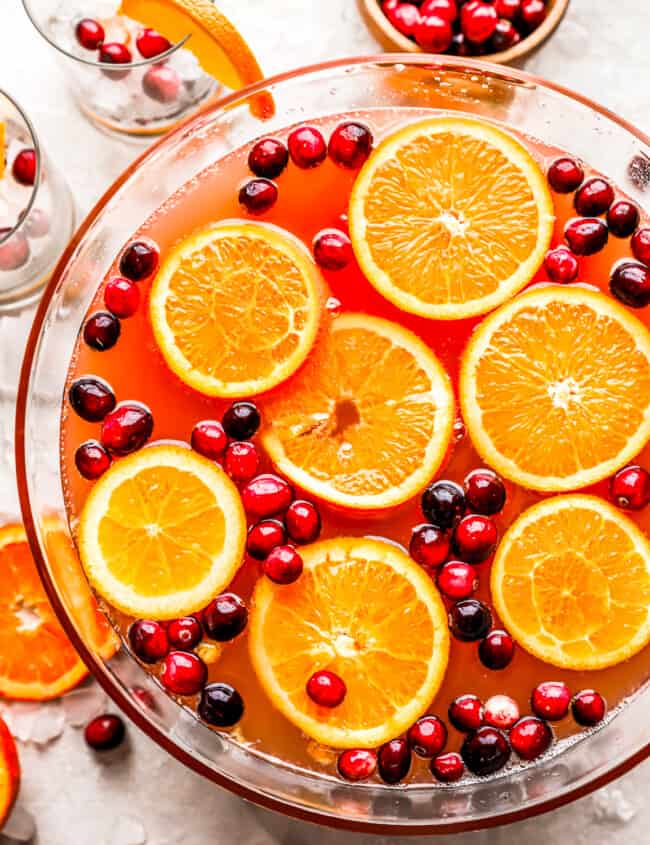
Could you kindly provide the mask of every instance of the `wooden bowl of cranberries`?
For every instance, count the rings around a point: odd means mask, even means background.
[[[555,30],[568,8],[569,0],[359,0],[360,6],[373,33],[388,49],[409,52],[441,53],[467,57],[485,57],[493,62],[505,64],[524,57],[539,47]]]

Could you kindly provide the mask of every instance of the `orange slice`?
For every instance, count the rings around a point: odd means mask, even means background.
[[[473,119],[452,116],[435,118],[409,125],[389,136],[366,161],[353,188],[349,210],[350,232],[355,253],[367,278],[382,295],[403,310],[429,318],[451,320],[466,318],[490,311],[528,284],[540,267],[551,240],[554,223],[553,202],[544,176],[534,159],[515,138],[491,124]]]
[[[305,360],[316,338],[321,312],[321,277],[308,251],[297,239],[273,225],[228,220],[201,230],[183,241],[166,259],[153,285],[150,302],[150,312],[155,337],[167,364],[183,382],[206,395],[223,397],[248,396],[266,391],[288,378]]]
[[[488,317],[476,330],[463,356],[460,381],[460,396],[463,415],[475,447],[487,463],[503,475],[525,487],[545,491],[569,491],[593,484],[609,476],[639,453],[650,437],[650,332],[628,310],[606,295],[586,288],[547,285],[526,292]]]
[[[2,828],[10,813],[18,793],[20,782],[20,766],[16,744],[5,722],[0,718],[0,829]]]
[[[265,405],[262,441],[277,469],[303,489],[320,498],[348,508],[367,510],[391,507],[412,498],[435,475],[448,451],[454,416],[454,397],[448,376],[432,351],[414,333],[390,321],[358,313],[346,313],[336,318],[303,369]]]
[[[265,577],[259,580],[254,593],[249,636],[250,653],[255,670],[269,698],[289,721],[320,743],[337,748],[376,746],[402,733],[429,707],[443,680],[448,661],[449,638],[445,607],[430,578],[402,550],[381,541],[361,538],[338,538],[317,543],[302,550],[305,567],[301,578],[290,586],[277,586]],[[305,686],[313,671],[328,669],[342,677],[348,689],[344,701],[333,710],[317,706],[306,694]],[[405,620],[408,619],[408,633],[405,637]]]
[[[115,463],[93,487],[81,514],[78,543],[82,563],[90,582],[104,599],[121,611],[139,617],[169,619],[200,610],[231,580],[243,557],[246,527],[245,515],[237,489],[220,467],[182,446],[154,445]]]
[[[540,659],[559,667],[575,670],[601,669],[615,665],[639,652],[650,640],[650,541],[632,521],[610,504],[594,496],[566,495],[545,500],[525,511],[506,532],[500,544],[492,566],[491,587],[494,605],[505,626],[524,648]]]

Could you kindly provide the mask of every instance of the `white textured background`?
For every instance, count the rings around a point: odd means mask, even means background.
[[[39,845],[154,845],[276,845],[302,845],[303,837],[313,845],[331,842],[370,845],[370,839],[343,835],[316,834],[303,826],[251,811],[244,804],[186,770],[132,728],[129,752],[107,764],[99,764],[85,748],[79,731],[68,725],[56,741],[40,746],[30,743],[20,745],[24,777],[20,806],[35,815]],[[63,169],[82,211],[87,211],[140,148],[108,140],[79,116],[69,98],[52,50],[32,31],[18,0],[0,0],[0,83],[25,106],[53,160]],[[572,0],[570,11],[554,37],[525,67],[597,99],[646,131],[650,131],[650,8],[645,0]],[[221,0],[219,5],[235,21],[250,40],[268,74],[326,58],[372,52],[378,47],[366,30],[353,0]],[[529,845],[564,843],[581,845],[648,845],[650,841],[650,803],[647,799],[650,764],[644,765],[600,793],[542,818],[490,832],[434,840],[441,845],[509,845],[523,840]],[[29,324],[29,314],[9,323],[0,317],[0,386],[12,383],[19,363],[14,342],[7,344],[7,335],[20,336]],[[13,491],[0,483],[0,510],[12,510]],[[0,417],[0,445],[12,435],[8,423]],[[371,845],[386,845],[386,841],[373,837]]]

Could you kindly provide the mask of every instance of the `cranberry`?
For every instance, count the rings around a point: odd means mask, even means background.
[[[293,491],[288,482],[276,475],[268,473],[260,475],[252,479],[242,490],[242,499],[245,510],[251,517],[260,518],[274,516],[287,510],[293,498]]]
[[[169,652],[169,642],[166,629],[158,622],[150,620],[142,619],[133,622],[128,631],[128,636],[132,651],[138,659],[147,664],[153,664],[163,659]]]
[[[128,318],[132,316],[137,312],[140,302],[140,293],[138,287],[131,281],[122,277],[117,276],[110,279],[106,285],[104,293],[104,302],[108,310],[118,318]]]
[[[493,553],[497,540],[497,529],[491,518],[480,514],[471,514],[464,517],[456,527],[453,538],[454,546],[459,557],[466,562],[477,563],[484,561]]]
[[[442,751],[446,744],[448,732],[444,722],[436,716],[428,715],[420,718],[409,730],[407,734],[407,740],[412,750],[420,757],[429,758],[439,755]]]
[[[155,65],[147,70],[142,79],[142,87],[145,94],[149,97],[157,102],[165,104],[175,102],[178,98],[182,83],[181,78],[175,69],[164,65]]]
[[[288,148],[291,159],[295,165],[303,169],[315,167],[323,161],[327,154],[327,146],[322,134],[318,129],[308,126],[303,126],[292,131],[288,138]]]
[[[170,622],[167,628],[167,633],[170,644],[174,649],[181,650],[191,650],[197,646],[202,639],[203,633],[201,624],[197,618],[193,616],[189,616],[176,619]]]
[[[313,503],[305,500],[295,500],[289,507],[285,515],[285,522],[288,535],[293,542],[303,544],[314,542],[319,536],[321,529],[321,521],[319,512]]]
[[[617,264],[610,278],[610,290],[613,295],[622,302],[632,308],[642,308],[650,304],[650,269],[642,264],[630,261]]]
[[[544,0],[522,0],[520,16],[528,32],[531,32],[540,26],[546,16],[546,8]]]
[[[650,474],[640,466],[633,465],[625,467],[617,472],[611,480],[610,485],[610,496],[618,507],[629,510],[640,510],[650,502]]]
[[[495,0],[495,9],[499,17],[507,19],[512,21],[512,20],[516,19],[521,9],[521,0]]]
[[[89,422],[99,422],[116,407],[116,401],[114,392],[108,383],[95,376],[82,376],[73,382],[69,390],[68,397],[73,410],[83,419]]]
[[[185,696],[191,696],[197,694],[204,686],[207,680],[207,668],[205,664],[197,655],[183,651],[171,651],[163,661],[160,679],[164,687],[174,695]]]
[[[327,229],[318,233],[313,242],[313,251],[315,260],[320,267],[330,271],[339,271],[345,268],[352,261],[353,253],[350,239],[344,232],[334,229]]]
[[[233,441],[228,447],[225,454],[224,463],[224,467],[227,473],[234,482],[238,484],[243,484],[249,482],[255,475],[258,469],[259,463],[259,458],[257,450],[253,443],[246,441]]]
[[[596,217],[606,212],[612,204],[614,200],[614,190],[603,178],[596,177],[586,181],[579,189],[576,193],[574,200],[574,205],[577,212],[584,217]]]
[[[239,596],[231,592],[225,592],[216,597],[204,610],[202,614],[203,627],[210,638],[219,642],[227,642],[232,640],[245,630],[248,620],[248,611],[246,606]]]
[[[432,760],[430,765],[430,769],[435,778],[442,783],[450,783],[455,782],[461,779],[464,773],[465,769],[463,761],[460,755],[455,752],[448,752],[437,757]]]
[[[496,28],[498,21],[498,16],[494,6],[481,0],[470,0],[470,2],[465,3],[461,10],[461,29],[465,36],[472,42],[480,44],[486,41],[492,36]]]
[[[404,779],[408,773],[411,763],[411,753],[407,742],[403,739],[394,739],[381,746],[378,751],[378,767],[380,776],[386,783],[395,784]]]
[[[448,711],[449,720],[456,729],[462,732],[468,732],[477,730],[483,724],[484,714],[484,707],[478,696],[467,694],[456,698],[451,704]]]
[[[500,19],[490,40],[490,47],[492,52],[501,52],[511,48],[521,40],[521,36],[512,22],[507,19]]]
[[[488,469],[478,469],[469,473],[464,481],[465,498],[468,508],[479,514],[490,515],[498,513],[503,509],[506,499],[506,491],[503,482],[496,473]]]
[[[424,0],[420,7],[420,14],[424,16],[433,15],[437,16],[451,23],[455,21],[458,15],[458,9],[456,0]]]
[[[282,545],[274,548],[263,562],[262,567],[264,574],[275,583],[284,585],[293,583],[299,578],[303,570],[303,559],[293,546],[287,545]]]
[[[553,734],[551,728],[546,722],[534,716],[527,716],[522,718],[511,728],[509,736],[511,745],[520,758],[527,761],[535,759],[548,750],[553,740]]]
[[[338,758],[337,767],[339,774],[345,779],[349,781],[355,782],[367,779],[375,773],[377,766],[377,755],[375,751],[364,749],[349,749],[342,752]]]
[[[636,259],[650,268],[650,227],[645,227],[637,230],[634,234],[631,240],[631,245],[633,254]]]
[[[306,693],[313,702],[320,706],[328,708],[334,708],[340,705],[346,696],[347,690],[345,683],[338,675],[330,671],[325,670],[321,670],[312,674],[308,680],[306,686]]]
[[[461,748],[461,755],[466,766],[472,773],[478,776],[484,776],[492,774],[504,767],[510,758],[511,750],[508,741],[503,733],[499,730],[490,726],[482,726],[466,738]]]
[[[548,169],[547,178],[552,189],[557,193],[565,194],[574,192],[582,183],[584,176],[584,172],[581,166],[576,160],[567,157],[563,157],[554,161]]]
[[[97,440],[89,440],[79,446],[75,453],[75,464],[82,477],[89,480],[93,480],[98,478],[108,469],[112,462],[110,456],[104,447]]]
[[[352,121],[347,121],[338,125],[331,134],[328,146],[329,157],[337,164],[349,169],[358,169],[365,161],[371,152],[373,144],[373,136],[370,130],[363,124]]]
[[[222,457],[228,444],[228,437],[221,423],[213,420],[205,420],[196,424],[192,430],[191,439],[191,446],[197,453],[211,460],[215,461]]]
[[[269,519],[258,522],[249,529],[246,548],[249,555],[258,560],[264,560],[276,546],[284,545],[286,541],[286,533],[283,524],[276,520]]]
[[[609,230],[612,235],[621,238],[626,238],[631,236],[635,231],[639,223],[640,217],[639,211],[637,206],[629,201],[622,199],[612,204],[607,213],[607,222]]]
[[[476,571],[471,565],[461,561],[455,561],[451,560],[444,564],[440,570],[437,577],[438,587],[445,597],[454,600],[469,598],[474,593],[478,586],[478,579]]]
[[[141,55],[145,58],[153,58],[171,49],[172,45],[169,40],[154,29],[148,28],[144,28],[138,35],[136,39],[136,46]]]
[[[96,751],[109,751],[118,747],[124,740],[126,733],[125,725],[123,721],[119,716],[111,714],[105,714],[96,717],[87,724],[84,731],[84,737],[86,742],[89,747]]]
[[[241,718],[244,711],[244,703],[238,691],[228,684],[224,683],[211,683],[203,688],[198,709],[198,713],[202,720],[213,726],[223,728],[233,727]]]
[[[120,273],[124,276],[132,281],[139,282],[151,276],[157,271],[159,263],[159,253],[157,248],[153,244],[143,241],[137,241],[130,244],[124,252],[120,260]]]
[[[6,240],[0,243],[0,271],[11,271],[16,270],[25,265],[30,257],[30,251],[29,242],[22,232],[16,232]],[[0,228],[0,242],[4,238],[12,231],[10,227]]]
[[[141,449],[149,439],[153,431],[153,417],[150,411],[145,405],[135,402],[122,402],[104,418],[101,434],[101,442],[112,453],[122,456]]]
[[[391,23],[399,32],[408,37],[412,37],[420,20],[420,12],[418,8],[414,3],[406,2],[401,2],[396,7],[388,12],[387,16]]]
[[[579,725],[586,727],[591,727],[596,725],[603,720],[606,712],[606,705],[605,701],[601,695],[593,690],[583,690],[575,695],[572,702],[572,713],[575,720]]]
[[[13,162],[12,171],[15,180],[25,186],[33,186],[36,180],[37,164],[37,155],[34,149],[24,149],[17,154]]]
[[[106,351],[112,348],[118,341],[121,331],[121,326],[119,320],[114,315],[109,312],[100,311],[95,313],[86,321],[83,332],[84,341],[90,347],[98,351]]]
[[[418,21],[414,30],[414,35],[417,42],[426,52],[435,53],[442,53],[448,50],[452,43],[453,37],[453,31],[451,23],[443,17],[434,14],[422,16]]]
[[[603,249],[608,240],[608,229],[606,224],[601,218],[578,218],[570,221],[565,228],[565,237],[570,248],[576,255],[583,256],[593,255]]]
[[[278,197],[278,190],[276,185],[272,181],[262,178],[256,178],[245,183],[241,188],[239,192],[239,202],[250,214],[263,214],[276,204]]]
[[[464,514],[466,506],[463,488],[454,482],[443,480],[434,482],[425,489],[421,498],[421,506],[423,514],[432,524],[444,529],[450,528],[458,522]]]
[[[482,602],[476,599],[464,599],[453,605],[449,612],[449,623],[450,629],[455,637],[460,640],[466,642],[478,641],[485,637],[492,625],[492,615],[488,607]]]
[[[410,543],[409,550],[411,557],[425,569],[430,569],[440,566],[448,557],[450,549],[450,541],[446,534],[437,526],[429,524],[423,524],[416,527],[413,531]]]
[[[551,721],[556,721],[564,718],[568,712],[571,700],[571,695],[566,683],[550,681],[541,683],[534,689],[531,700],[531,705],[534,713],[541,718]]]
[[[261,417],[258,409],[255,404],[249,401],[237,401],[230,406],[223,416],[222,421],[223,427],[227,435],[232,438],[238,440],[249,440],[255,435],[259,428],[261,421]]]
[[[579,263],[577,258],[569,249],[564,246],[560,246],[556,248],[548,251],[544,260],[544,265],[550,280],[557,283],[569,283],[575,281],[579,272]]]
[[[271,179],[277,178],[286,168],[289,158],[289,151],[284,143],[274,138],[265,138],[255,143],[249,154],[248,161],[249,168],[256,176]]]
[[[507,730],[513,726],[520,717],[519,708],[515,700],[507,695],[495,695],[486,700],[484,711],[484,720],[487,725],[503,730]]]
[[[477,45],[472,45],[472,43],[467,40],[462,32],[458,32],[454,34],[449,50],[450,53],[460,56],[465,57],[474,55],[474,47]]]
[[[103,27],[98,21],[88,18],[81,19],[76,27],[75,32],[78,43],[84,48],[93,51],[97,50],[103,42],[105,37],[105,32]]]
[[[479,656],[481,661],[486,668],[493,670],[498,670],[506,668],[513,659],[515,647],[513,638],[506,632],[502,630],[496,629],[489,632],[479,645]]]
[[[99,59],[101,63],[113,65],[119,65],[130,64],[132,60],[132,55],[129,49],[124,44],[118,43],[103,43],[99,50]],[[129,74],[130,70],[103,70],[106,75],[115,80],[119,80],[124,78]]]

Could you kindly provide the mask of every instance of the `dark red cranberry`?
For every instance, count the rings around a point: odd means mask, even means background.
[[[258,560],[264,560],[271,552],[276,547],[286,544],[286,533],[283,524],[276,520],[268,519],[261,521],[250,527],[248,532],[246,549],[249,555]]]
[[[285,523],[289,537],[294,543],[305,544],[314,542],[320,534],[321,528],[321,522],[320,515],[315,505],[307,500],[295,500],[289,507],[285,515]]]
[[[520,17],[527,31],[531,32],[539,27],[546,17],[546,8],[544,0],[522,0]]]
[[[261,421],[261,417],[258,409],[255,404],[249,401],[237,401],[230,406],[223,416],[222,421],[223,427],[227,435],[233,439],[238,440],[249,440],[255,435],[259,428]]]
[[[268,473],[260,475],[252,479],[242,490],[242,499],[246,512],[254,518],[270,517],[285,512],[293,499],[293,490],[287,481],[276,475]]]
[[[127,247],[122,256],[120,262],[120,273],[124,276],[132,281],[139,282],[151,276],[157,271],[159,263],[159,253],[157,248],[153,244],[143,241],[137,241],[132,243]]]
[[[550,280],[554,282],[563,284],[575,281],[579,272],[579,261],[567,247],[560,246],[547,252],[544,262],[545,268]]]
[[[451,481],[444,480],[434,482],[427,487],[422,494],[421,501],[421,506],[423,514],[432,524],[444,529],[452,528],[462,517],[466,508],[465,495],[462,487]]]
[[[445,563],[438,572],[437,579],[438,587],[445,597],[454,600],[458,600],[468,598],[474,593],[478,585],[478,577],[476,571],[472,565],[461,561],[456,561],[452,560]]]
[[[524,716],[511,728],[509,736],[511,746],[521,759],[528,761],[534,760],[548,750],[553,740],[553,734],[549,725],[544,721],[534,716]]]
[[[504,18],[499,20],[489,43],[492,52],[501,52],[509,49],[521,41],[521,37],[518,31],[514,25],[510,20]]]
[[[453,37],[449,50],[450,54],[466,57],[474,55],[474,45],[467,40],[462,32],[456,32]]]
[[[498,16],[494,6],[481,0],[470,0],[470,2],[465,3],[461,10],[461,29],[465,36],[471,41],[475,43],[483,43],[492,36],[496,28],[498,21]]]
[[[617,472],[611,480],[610,485],[610,496],[617,506],[629,510],[640,510],[650,503],[650,474],[644,469],[638,465],[626,466]]]
[[[293,546],[287,545],[282,545],[274,548],[263,562],[262,567],[264,574],[275,583],[285,585],[295,582],[301,576],[303,569],[303,559]]]
[[[375,751],[366,749],[349,749],[342,752],[338,758],[337,767],[339,774],[345,779],[349,781],[356,782],[367,779],[375,773],[377,766],[377,755]]]
[[[595,177],[586,181],[577,191],[574,200],[574,205],[578,214],[584,217],[596,217],[606,212],[612,204],[614,200],[614,191],[610,184],[600,177]]]
[[[463,776],[465,768],[462,758],[457,752],[448,752],[439,756],[431,760],[430,769],[435,778],[442,783],[452,783],[460,780]]]
[[[519,709],[516,701],[508,695],[493,695],[485,702],[484,713],[484,720],[487,725],[503,730],[508,730],[517,722],[520,716]]]
[[[167,634],[171,647],[178,650],[192,650],[201,642],[203,634],[201,624],[196,617],[188,616],[172,620],[167,627]]]
[[[516,19],[520,12],[521,8],[521,0],[495,0],[494,6],[497,13],[500,18],[504,18],[512,21]]]
[[[608,240],[608,229],[606,224],[601,218],[578,218],[569,222],[565,229],[565,237],[570,248],[577,256],[587,256],[595,254],[604,248]]]
[[[99,422],[116,407],[116,400],[113,390],[107,382],[95,376],[82,376],[73,382],[69,390],[68,396],[71,406],[78,416],[89,422]]]
[[[158,710],[155,699],[150,690],[140,686],[133,686],[130,690],[133,696],[143,708],[155,712]]]
[[[555,160],[548,169],[547,178],[551,187],[555,192],[564,194],[574,192],[581,185],[584,178],[584,172],[582,167],[576,160],[567,157],[563,157]]]
[[[37,155],[34,149],[24,149],[17,154],[13,162],[12,171],[15,180],[25,186],[33,186],[36,179],[37,163]]]
[[[481,514],[469,514],[463,518],[455,528],[453,539],[455,549],[460,559],[470,563],[478,563],[487,559],[493,552],[497,542],[497,529],[491,518]]]
[[[505,766],[510,757],[511,749],[507,739],[501,731],[489,726],[483,726],[466,738],[461,748],[461,755],[466,766],[474,775],[483,776],[493,774]]]
[[[399,32],[408,37],[412,37],[415,33],[416,27],[420,20],[420,13],[418,8],[414,3],[406,2],[400,2],[398,5],[388,11],[387,16],[391,23]]]
[[[498,513],[503,509],[506,499],[506,490],[503,482],[496,473],[488,469],[478,469],[469,473],[465,478],[464,482],[465,498],[468,508],[479,514],[486,515],[493,515]]]
[[[650,227],[644,227],[637,230],[632,237],[631,242],[632,251],[635,258],[643,264],[650,267]]]
[[[347,121],[338,125],[331,134],[328,146],[329,157],[338,165],[351,169],[358,169],[365,161],[371,152],[373,144],[373,137],[371,131],[363,124],[352,121]]]
[[[414,28],[414,36],[416,41],[426,52],[435,53],[442,53],[448,50],[452,43],[453,37],[453,29],[451,23],[437,14],[420,16]]]
[[[95,51],[100,47],[104,40],[105,36],[105,31],[102,25],[98,21],[88,18],[81,19],[76,27],[75,32],[78,43],[87,50]]]
[[[121,65],[130,64],[132,60],[132,55],[129,49],[124,44],[118,43],[103,43],[99,50],[99,62],[109,65]],[[104,74],[117,81],[125,78],[131,72],[127,69],[123,70],[104,70]]]
[[[48,215],[43,209],[37,208],[33,208],[30,212],[25,223],[25,229],[29,237],[35,239],[43,237],[49,233],[50,229],[50,219]]]
[[[135,402],[124,402],[117,405],[115,409],[106,416],[102,424],[101,439],[102,444],[112,453],[122,456],[141,449],[149,439],[153,431],[153,417],[150,411],[145,405]]]
[[[434,715],[428,715],[420,718],[409,730],[407,734],[407,740],[411,749],[420,757],[429,758],[439,755],[442,751],[447,741],[447,729],[443,721]]]
[[[311,675],[306,684],[306,692],[310,699],[319,706],[330,708],[338,707],[343,701],[347,692],[346,686],[342,678],[333,672],[325,670],[319,670]]]
[[[132,316],[137,312],[140,302],[140,291],[136,284],[120,276],[111,278],[106,285],[104,293],[104,302],[108,310],[118,318],[128,318]]]
[[[395,784],[404,779],[409,771],[411,763],[411,752],[407,743],[404,739],[394,739],[381,746],[378,751],[378,768],[380,776],[384,782],[391,784]]]
[[[204,662],[195,654],[184,651],[171,651],[164,660],[160,675],[160,679],[164,687],[174,695],[185,696],[195,695],[201,691],[207,680],[207,668]]]
[[[448,712],[449,720],[456,729],[462,732],[468,732],[477,730],[483,724],[484,712],[484,707],[478,696],[467,694],[456,698],[451,704]]]
[[[568,686],[563,682],[550,681],[541,683],[534,689],[531,700],[531,705],[534,713],[541,718],[550,721],[561,720],[567,715],[571,700],[571,696]]]
[[[437,526],[429,524],[422,524],[414,529],[411,538],[409,549],[411,557],[425,569],[436,568],[445,562],[449,554],[450,548],[450,542],[448,536]]]
[[[486,636],[492,625],[492,615],[489,608],[482,602],[476,599],[464,599],[453,605],[449,612],[449,626],[454,636],[461,641],[470,642],[481,640]]]
[[[650,269],[642,264],[630,261],[626,261],[616,266],[610,278],[610,291],[617,299],[632,308],[642,308],[650,304]]]
[[[84,341],[90,347],[98,351],[106,351],[112,348],[118,341],[121,331],[121,326],[119,321],[112,313],[100,311],[94,314],[86,321],[83,332]]]
[[[95,717],[87,724],[84,731],[84,737],[86,742],[89,747],[96,751],[108,751],[113,750],[119,746],[124,740],[126,733],[125,725],[123,721],[119,716],[112,714],[106,714]]]
[[[222,457],[228,444],[228,437],[221,423],[213,420],[206,420],[198,423],[194,426],[191,436],[191,446],[197,453],[211,460],[216,461]]]
[[[479,645],[479,656],[481,661],[486,668],[493,670],[498,670],[506,668],[513,659],[515,647],[514,641],[508,633],[502,630],[496,629],[489,632]]]
[[[626,238],[632,236],[639,224],[640,216],[638,207],[633,203],[627,200],[622,199],[613,203],[607,212],[607,222],[609,230],[612,235],[621,238]]]
[[[175,102],[178,98],[181,89],[182,81],[180,75],[173,68],[163,65],[155,65],[147,70],[142,79],[142,87],[145,94],[150,98],[157,102],[165,104]]]
[[[248,161],[249,168],[256,176],[268,179],[275,179],[285,170],[289,159],[289,151],[284,143],[274,138],[265,138],[255,143],[249,154]]]
[[[204,610],[202,614],[203,626],[207,635],[212,639],[219,642],[227,642],[232,640],[245,630],[248,620],[248,611],[246,606],[239,596],[231,592],[225,592],[216,597]]]
[[[171,49],[172,45],[169,40],[154,29],[148,28],[144,28],[138,35],[136,39],[136,46],[141,55],[145,58],[153,58],[166,52]]]
[[[456,0],[425,0],[420,6],[420,14],[424,16],[431,15],[435,15],[442,18],[451,23],[455,21],[458,15],[458,8]]]
[[[147,664],[154,664],[161,660],[168,654],[170,646],[166,629],[158,622],[150,620],[142,619],[133,622],[128,631],[128,636],[132,651],[138,659]]]
[[[575,695],[572,702],[572,713],[575,720],[579,725],[586,727],[591,727],[596,725],[602,721],[606,712],[606,704],[604,699],[600,694],[593,690],[583,690]]]
[[[302,126],[292,131],[288,138],[288,148],[292,162],[297,166],[303,169],[315,167],[325,159],[327,154],[327,146],[322,134],[318,129],[308,126]]]
[[[11,271],[19,269],[26,264],[30,257],[30,248],[28,240],[22,232],[16,232],[0,244],[0,271]],[[12,231],[9,227],[0,228],[0,242],[4,238]]]
[[[328,229],[320,232],[315,238],[313,244],[314,257],[318,265],[327,270],[335,272],[343,269],[353,260],[353,253],[350,239],[344,232],[334,229]]]
[[[259,458],[257,450],[254,444],[248,441],[237,441],[230,443],[226,451],[224,461],[224,468],[232,480],[238,484],[243,484],[249,482],[255,475],[259,466]]]
[[[75,464],[82,477],[89,480],[94,480],[98,478],[108,469],[111,464],[111,457],[103,446],[97,440],[89,440],[79,446],[75,453]]]
[[[278,196],[278,190],[276,185],[270,180],[262,178],[258,178],[247,181],[241,188],[239,192],[239,202],[250,214],[263,214],[276,204]]]
[[[244,711],[244,703],[238,691],[228,684],[224,683],[211,683],[203,688],[198,709],[199,717],[207,723],[215,727],[224,728],[232,727],[242,718]]]

